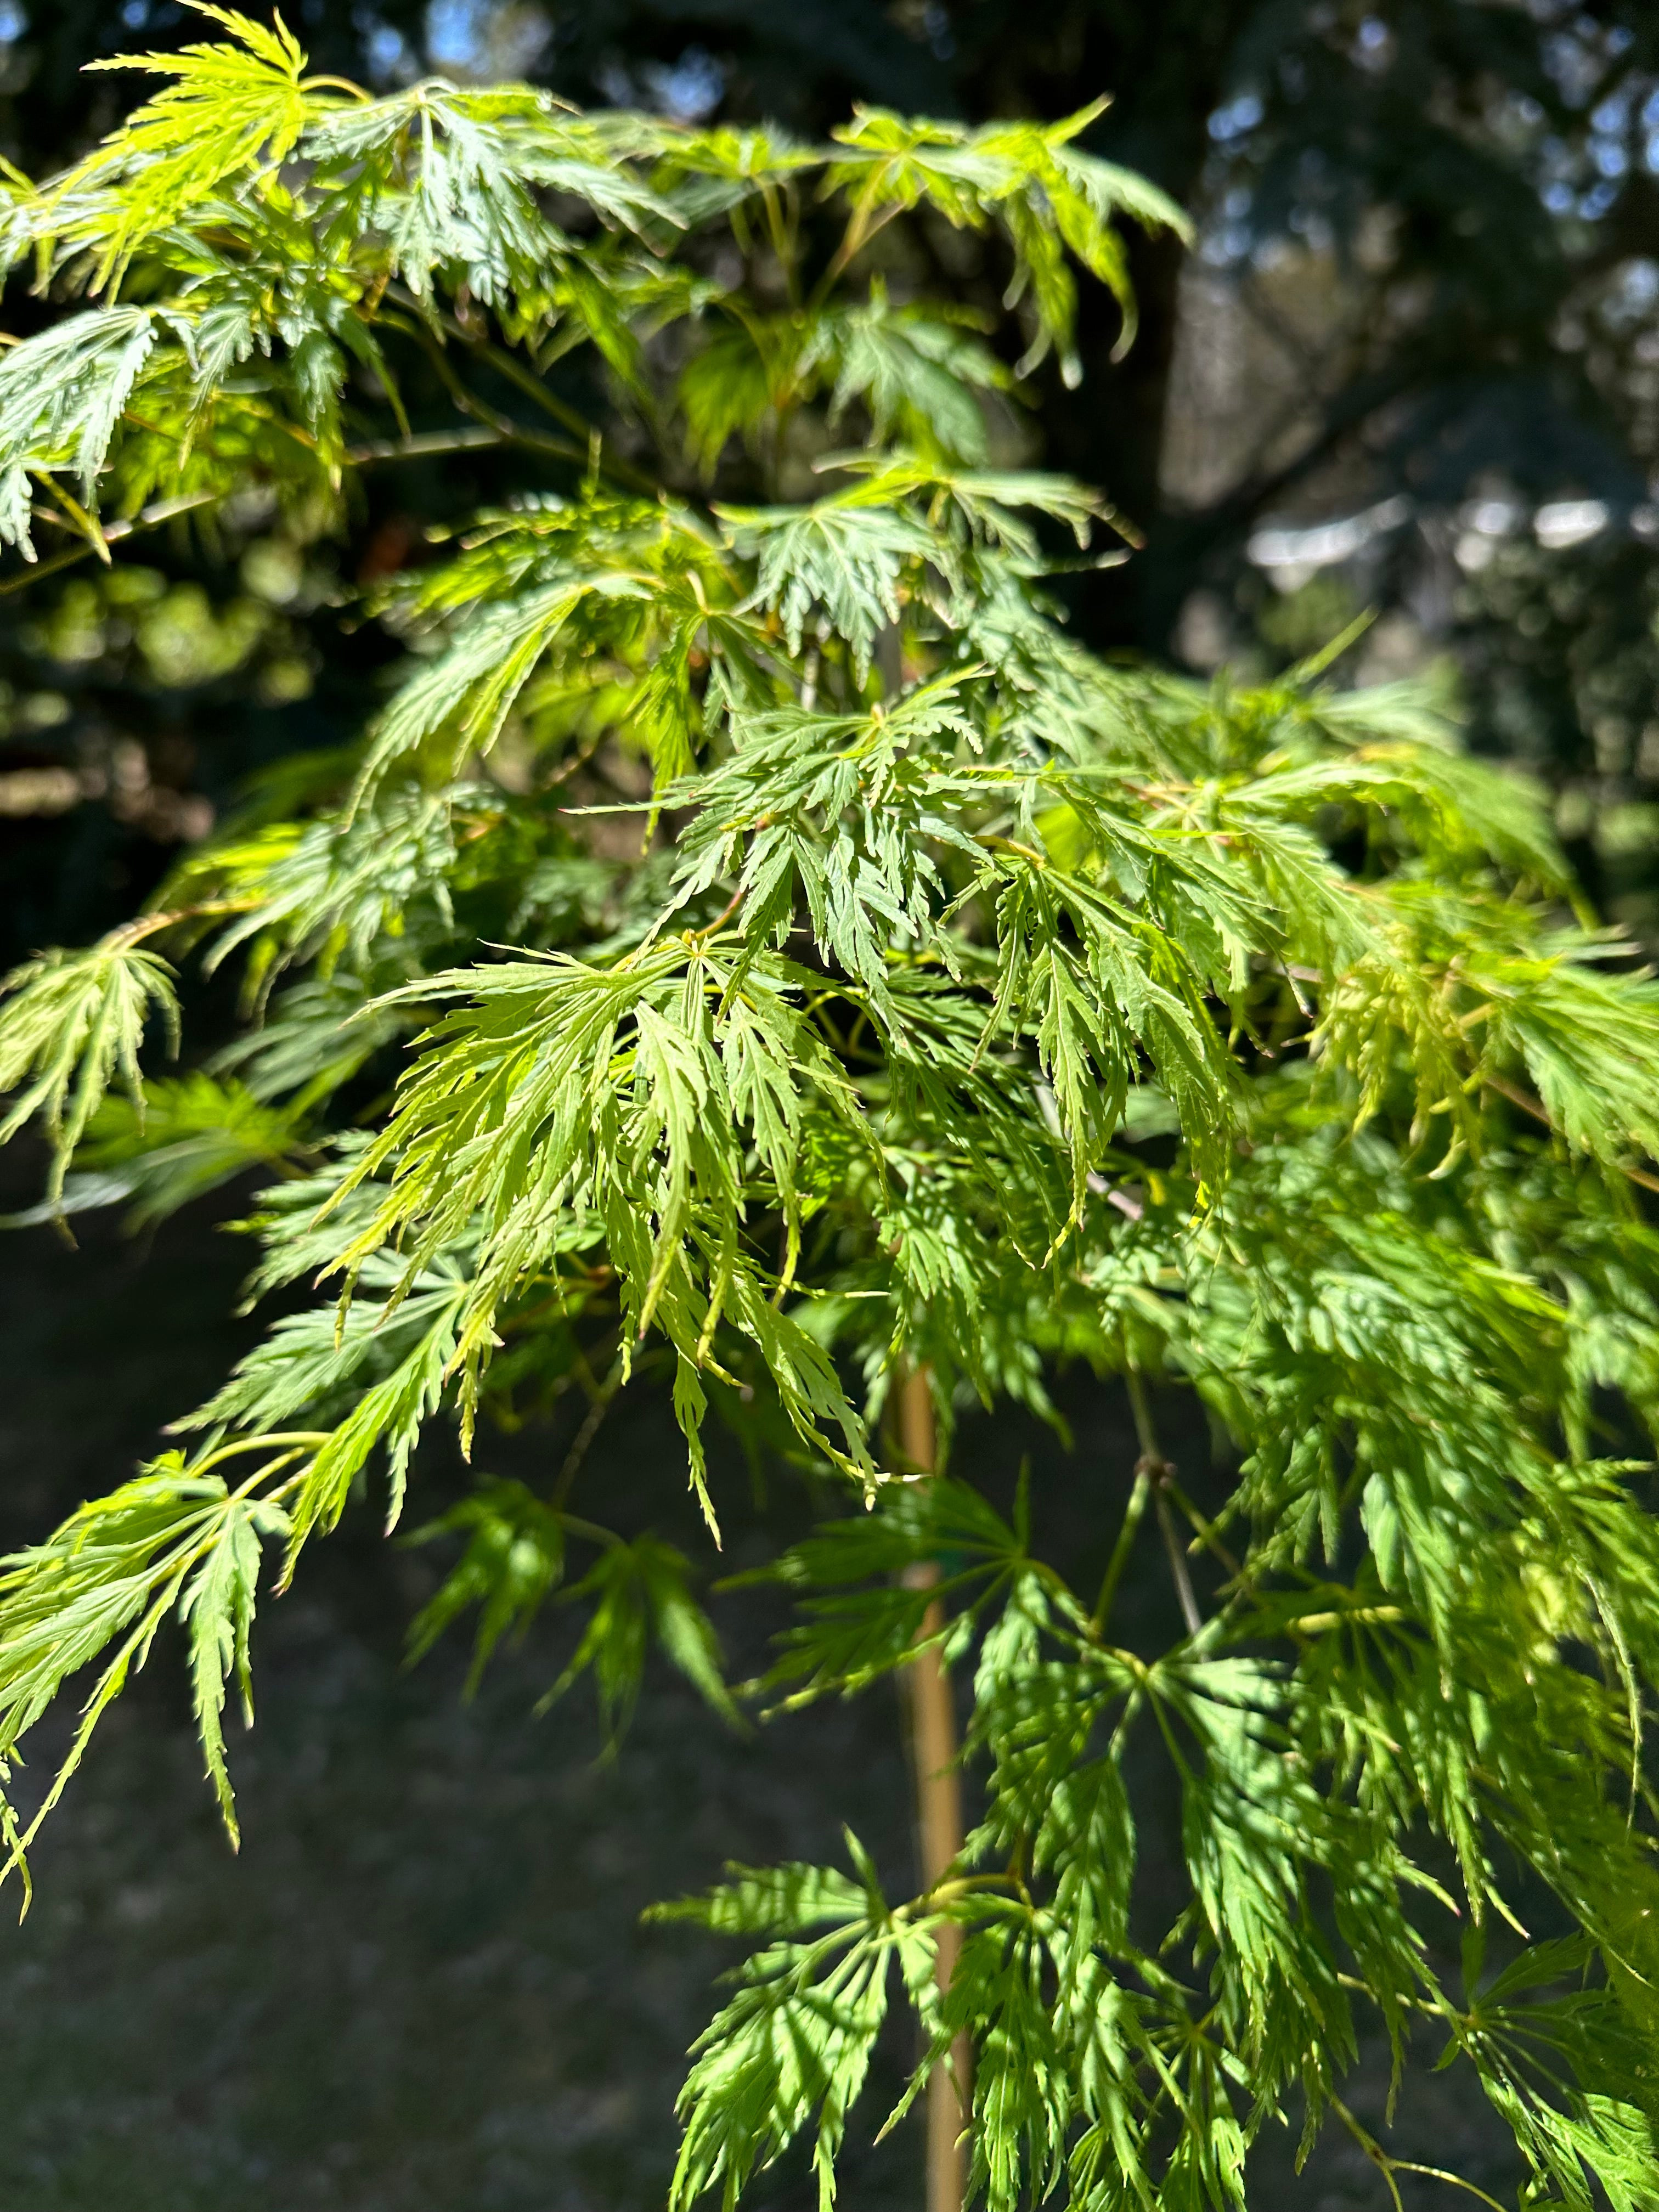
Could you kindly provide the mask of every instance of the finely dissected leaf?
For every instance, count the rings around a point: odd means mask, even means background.
[[[569,311],[598,307],[597,287],[586,300],[569,288],[580,283],[580,264],[570,253],[572,243],[542,215],[538,195],[554,191],[581,198],[606,219],[635,226],[651,217],[675,222],[672,209],[641,178],[610,159],[596,131],[547,95],[518,86],[467,92],[428,78],[399,94],[312,120],[304,138],[307,155],[349,178],[357,221],[386,237],[395,273],[423,303],[431,301],[438,276],[465,283],[474,297],[507,314],[528,293]],[[564,266],[565,289],[548,285],[550,246]]]
[[[0,1125],[0,1143],[10,1139],[33,1115],[41,1114],[53,1139],[54,1158],[48,1194],[53,1200],[61,1194],[69,1161],[118,1073],[140,1114],[143,1108],[137,1056],[147,1028],[158,1012],[176,1046],[178,1004],[170,967],[137,942],[132,931],[121,929],[83,953],[51,953],[12,973],[0,989],[0,1093],[17,1093]]]
[[[940,1479],[922,1488],[885,1492],[875,1510],[826,1525],[782,1555],[766,1575],[799,1593],[799,1623],[781,1637],[779,1656],[765,1680],[769,1687],[791,1686],[787,1704],[801,1705],[823,1694],[854,1694],[879,1675],[915,1660],[921,1640],[925,1618],[940,1594],[981,1609],[1006,1585],[1020,1556],[1015,1534],[970,1487]],[[913,1571],[942,1553],[952,1554],[957,1571],[941,1583],[919,1582]]]
[[[830,412],[832,426],[853,400],[861,402],[882,444],[894,440],[921,454],[974,465],[988,459],[988,443],[979,392],[1007,389],[1013,380],[998,358],[958,320],[921,307],[894,308],[878,284],[866,306],[852,311],[835,334],[836,374]]]
[[[860,230],[884,209],[928,204],[957,227],[982,228],[994,220],[1004,226],[1017,256],[1016,295],[1029,289],[1034,299],[1041,336],[1034,358],[1050,343],[1059,345],[1068,385],[1079,382],[1081,373],[1072,343],[1077,293],[1065,259],[1068,250],[1117,295],[1126,315],[1125,342],[1133,335],[1133,299],[1122,246],[1109,221],[1121,210],[1152,226],[1188,227],[1179,208],[1142,180],[1075,151],[1069,143],[1101,111],[1098,104],[1051,126],[992,125],[975,130],[931,121],[910,121],[880,109],[862,109],[855,124],[835,133],[850,150],[830,173],[848,192]]]
[[[641,1339],[654,1322],[677,1349],[683,1378],[702,1366],[721,1316],[763,1349],[799,1431],[851,1468],[870,1470],[868,1455],[830,1362],[797,1325],[760,1297],[753,1264],[733,1243],[744,1177],[744,1128],[733,1123],[724,1048],[738,1032],[738,1097],[775,1159],[806,1085],[842,1118],[853,1114],[844,1079],[780,990],[787,971],[747,969],[742,1003],[724,996],[736,979],[729,956],[678,942],[601,969],[564,960],[464,972],[421,987],[421,996],[477,994],[476,1006],[444,1018],[437,1048],[407,1087],[394,1121],[352,1171],[346,1189],[395,1158],[390,1189],[372,1222],[340,1254],[352,1267],[387,1242],[398,1223],[417,1224],[402,1284],[458,1235],[483,1233],[476,1274],[456,1309],[458,1335],[442,1355],[446,1368],[489,1358],[494,1311],[538,1261],[562,1215],[596,1213],[615,1252],[629,1336]],[[684,1379],[678,1405],[693,1448],[702,1409]],[[757,1084],[753,1055],[770,1049],[775,1085]],[[757,1033],[750,1016],[757,1004],[767,1006],[766,1030]],[[787,1072],[783,1040],[791,1040],[802,1064]],[[842,1431],[845,1449],[829,1441],[826,1423]]]
[[[239,1834],[225,1754],[222,1715],[230,1679],[235,1677],[246,1726],[253,1717],[250,1647],[261,1559],[261,1538],[283,1538],[289,1532],[282,1508],[267,1501],[238,1498],[231,1501],[208,1551],[185,1588],[180,1603],[180,1617],[188,1630],[193,1701],[209,1774],[233,1843]]]
[[[800,1936],[827,1921],[836,1931],[815,1941],[779,1942],[742,1970],[740,1991],[701,2037],[679,2106],[685,2132],[671,2191],[671,2203],[687,2206],[715,2185],[732,2205],[753,2172],[771,2164],[817,2113],[814,2169],[823,2212],[836,2201],[835,2162],[851,2106],[860,2094],[886,2010],[890,1966],[897,1963],[908,1981],[918,1973],[926,1938],[890,1920],[864,1861],[858,1886],[826,1869],[801,1867],[743,1876],[737,1883],[659,1913],[659,1917],[694,1917],[720,1931]]]
[[[742,1725],[720,1670],[720,1645],[712,1625],[690,1593],[687,1559],[677,1549],[647,1535],[629,1544],[613,1539],[605,1546],[588,1573],[567,1593],[570,1602],[592,1598],[594,1607],[569,1662],[546,1694],[539,1710],[547,1710],[589,1670],[593,1674],[608,1749],[613,1749],[631,1718],[640,1691],[648,1642],[653,1638],[669,1661],[729,1723]]]
[[[499,735],[505,717],[549,647],[580,605],[592,594],[644,598],[648,588],[641,579],[623,576],[556,581],[475,620],[452,650],[410,684],[386,717],[362,772],[364,784],[369,787],[392,759],[430,736],[453,731],[451,772],[457,771],[472,751],[487,751]]]
[[[799,652],[809,617],[819,612],[834,633],[850,645],[859,672],[866,669],[877,633],[899,617],[901,582],[908,567],[936,554],[939,541],[920,520],[901,508],[827,500],[805,508],[763,511],[723,509],[736,550],[756,562],[755,601],[779,613],[791,651]]]
[[[176,1080],[150,1079],[137,1099],[107,1096],[89,1121],[76,1153],[82,1172],[101,1178],[106,1204],[115,1195],[132,1201],[128,1218],[134,1227],[151,1224],[251,1169],[277,1170],[295,1161],[306,1150],[297,1115],[258,1101],[240,1082],[221,1082],[199,1071]]]
[[[270,28],[232,10],[191,0],[193,10],[231,33],[231,40],[193,45],[176,53],[107,61],[93,66],[146,69],[172,80],[106,142],[47,191],[40,218],[42,230],[72,245],[95,245],[98,257],[92,289],[118,282],[139,244],[198,207],[229,174],[255,161],[280,164],[321,103],[303,82],[305,56],[278,16]]]
[[[57,324],[8,351],[0,362],[0,540],[17,545],[34,560],[29,506],[30,476],[73,475],[84,501],[91,501],[129,398],[167,328],[166,319],[149,307],[120,306],[93,310]]]
[[[21,1831],[8,1815],[5,1874],[23,1864],[26,1850],[78,1766],[95,1725],[135,1668],[142,1666],[175,1603],[189,1632],[193,1698],[208,1771],[234,1841],[236,1832],[221,1726],[228,1677],[234,1672],[248,1698],[248,1650],[261,1538],[283,1533],[283,1515],[275,1500],[228,1492],[222,1479],[187,1469],[178,1454],[171,1454],[111,1495],[82,1506],[46,1542],[0,1561],[0,1758],[9,1767],[21,1743],[69,1677],[101,1662],[67,1752],[31,1821]],[[282,1453],[273,1446],[272,1465],[282,1466]]]
[[[509,1628],[522,1637],[565,1572],[566,1534],[563,1519],[519,1483],[498,1480],[412,1535],[410,1541],[425,1541],[447,1533],[464,1532],[468,1539],[462,1558],[409,1626],[408,1651],[411,1662],[423,1656],[459,1616],[475,1605],[481,1608],[466,1686],[469,1696],[475,1692],[493,1650]]]
[[[866,1887],[832,1869],[794,1864],[763,1869],[728,1868],[729,1881],[709,1893],[650,1908],[646,1918],[657,1922],[688,1920],[719,1934],[735,1936],[799,1935],[820,1924],[850,1924],[867,1917],[869,1900]]]

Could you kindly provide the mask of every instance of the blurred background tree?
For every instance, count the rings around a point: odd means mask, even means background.
[[[1019,452],[1104,486],[1147,539],[1125,568],[1073,580],[1073,619],[1091,642],[1255,672],[1293,660],[1368,607],[1381,617],[1349,658],[1367,680],[1443,662],[1482,749],[1508,754],[1552,781],[1573,857],[1611,916],[1659,935],[1659,15],[1646,0],[1051,0],[1041,9],[992,0],[298,0],[294,12],[318,65],[388,85],[431,70],[471,80],[526,75],[583,104],[630,102],[695,118],[767,117],[820,133],[858,100],[967,118],[1066,112],[1099,90],[1115,95],[1089,143],[1149,174],[1193,210],[1200,242],[1134,241],[1139,337],[1109,371],[1120,327],[1103,295],[1085,301],[1085,383],[1074,398],[1052,368],[1041,409],[1008,430]],[[0,579],[0,862],[9,887],[1,958],[106,927],[262,766],[341,741],[377,695],[394,648],[352,612],[360,588],[404,560],[422,526],[492,495],[487,456],[367,472],[349,542],[270,535],[256,495],[210,535],[185,521],[152,537],[154,567],[118,586],[78,564],[62,579]],[[88,60],[191,35],[177,0],[0,0],[0,147],[33,175],[59,167],[115,119],[131,81],[82,75]],[[970,303],[1003,278],[975,241],[912,226],[890,237],[892,289],[943,286]]]

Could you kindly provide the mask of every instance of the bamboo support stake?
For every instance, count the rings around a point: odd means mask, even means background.
[[[940,1881],[960,1852],[963,1835],[955,1715],[949,1680],[939,1649],[924,1649],[907,1671],[921,1877],[924,1890]],[[943,2064],[935,2067],[927,2086],[927,2212],[962,2212],[966,2181],[966,2118],[971,2108],[971,2051],[964,2035],[951,2048],[954,2080]],[[937,1434],[929,1376],[925,1367],[907,1373],[898,1399],[900,1448],[912,1469],[929,1476],[937,1470]],[[941,1996],[949,1989],[960,1948],[960,1929],[948,1923],[938,1930],[937,1972]],[[940,1581],[939,1564],[927,1561],[908,1571],[911,1587],[928,1588]],[[942,1601],[935,1598],[924,1617],[922,1637],[936,1637],[945,1624]]]

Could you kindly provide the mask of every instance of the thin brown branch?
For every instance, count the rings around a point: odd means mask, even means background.
[[[386,295],[417,319],[420,328],[429,332],[434,324],[446,335],[464,345],[581,441],[582,457],[595,455],[600,471],[635,490],[658,497],[662,488],[650,477],[606,449],[603,433],[582,414],[549,389],[542,379],[512,354],[450,314],[427,310],[399,286],[390,286]]]
[[[1197,1541],[1207,1548],[1231,1576],[1237,1577],[1242,1571],[1241,1564],[1221,1539],[1214,1525],[1191,1500],[1177,1480],[1173,1467],[1168,1467],[1164,1480],[1164,1486],[1192,1526]]]
[[[1331,2105],[1367,2157],[1381,2173],[1387,2187],[1395,2212],[1402,2212],[1401,2198],[1394,2173],[1395,2162],[1340,2098],[1332,2095]]]
[[[417,433],[398,438],[367,441],[347,449],[343,457],[348,465],[362,466],[381,462],[441,456],[483,448],[487,449],[508,442],[505,434],[493,424],[481,424],[476,428]]]
[[[604,1382],[593,1394],[590,1406],[574,1437],[550,1494],[550,1503],[556,1509],[563,1504],[591,1446],[613,1401],[623,1386],[624,1364],[619,1352]]]
[[[1545,1108],[1516,1086],[1488,1071],[1482,1073],[1480,1079],[1485,1086],[1492,1090],[1559,1137],[1563,1135]],[[1622,1164],[1616,1164],[1620,1173],[1639,1187],[1659,1194],[1659,1178],[1644,1170]]]
[[[811,310],[822,307],[834,286],[859,252],[901,211],[897,203],[890,203],[872,221],[866,220],[865,211],[860,210],[850,222],[841,243],[813,289],[808,305]]]
[[[1154,1503],[1186,1630],[1189,1636],[1196,1636],[1202,1628],[1204,1620],[1196,1601],[1185,1553],[1177,1534],[1164,1486],[1160,1483],[1154,1488]]]
[[[131,519],[119,519],[101,528],[105,546],[155,527],[187,513],[217,502],[229,495],[222,492],[203,492],[153,502]],[[21,572],[0,581],[0,595],[13,592],[92,556],[95,550],[92,544],[83,541],[46,560],[31,563]]]
[[[1203,1626],[1203,1616],[1198,1606],[1185,1553],[1178,1536],[1170,1509],[1168,1492],[1176,1473],[1173,1464],[1166,1459],[1159,1446],[1142,1376],[1137,1368],[1126,1369],[1125,1380],[1141,1451],[1136,1471],[1138,1480],[1144,1473],[1151,1486],[1157,1515],[1185,1626],[1189,1636],[1196,1636]]]

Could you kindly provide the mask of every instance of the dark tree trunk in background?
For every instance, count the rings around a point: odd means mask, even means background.
[[[958,94],[968,113],[1060,117],[1105,94],[1112,104],[1086,139],[1090,149],[1149,177],[1184,208],[1196,205],[1210,143],[1206,120],[1225,95],[1232,56],[1255,9],[1249,0],[1174,0],[1166,7],[1076,0],[1040,14],[1000,1],[959,9],[965,47]],[[1051,372],[1042,404],[1046,463],[1103,487],[1124,517],[1147,540],[1145,551],[1123,568],[1082,581],[1073,594],[1080,629],[1096,647],[1164,653],[1188,582],[1167,561],[1160,472],[1179,320],[1179,283],[1188,250],[1176,237],[1126,233],[1139,314],[1139,331],[1127,356],[1114,362],[1123,330],[1115,302],[1097,286],[1082,289],[1079,337],[1085,379],[1073,393]]]

